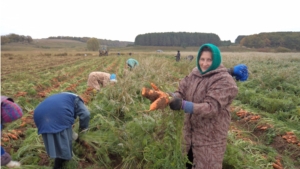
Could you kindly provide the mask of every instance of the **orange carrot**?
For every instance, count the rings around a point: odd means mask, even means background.
[[[146,97],[148,99],[152,102],[148,111],[151,111],[161,109],[163,110],[169,103],[169,98],[168,94],[165,93],[158,89],[158,87],[153,83],[151,83],[151,85],[154,90],[153,90],[146,88],[142,88],[142,96]]]
[[[157,86],[153,83],[151,83],[152,88],[155,90],[159,90]]]
[[[9,133],[7,133],[8,136],[13,139],[16,140],[19,138],[13,134]]]
[[[156,91],[146,88],[142,88],[142,96],[146,97],[148,99],[152,102],[154,101],[159,97],[159,93],[156,92]]]
[[[151,111],[160,109],[164,109],[168,104],[168,98],[164,97],[161,97],[157,99],[150,105],[150,109],[149,110]]]
[[[272,165],[274,169],[282,169],[284,168],[274,163]]]
[[[7,138],[2,138],[1,140],[4,142],[7,142],[11,139]]]
[[[19,126],[24,127],[26,124],[26,122],[21,122],[23,123]]]

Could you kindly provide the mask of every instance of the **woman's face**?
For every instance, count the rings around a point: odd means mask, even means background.
[[[208,51],[203,51],[201,56],[200,57],[199,64],[202,71],[203,72],[205,72],[212,64],[212,53]]]

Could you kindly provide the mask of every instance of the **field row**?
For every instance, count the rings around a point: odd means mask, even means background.
[[[45,66],[44,70],[33,73],[29,70],[25,70],[22,74],[14,73],[4,75],[2,83],[2,94],[12,96],[22,107],[25,113],[23,118],[7,126],[4,132],[9,140],[3,142],[4,147],[10,145],[10,150],[14,158],[21,161],[27,168],[31,168],[51,166],[54,162],[47,157],[40,135],[38,136],[32,120],[32,110],[46,97],[54,93],[65,91],[73,91],[82,97],[91,112],[90,128],[89,132],[82,136],[84,142],[74,143],[74,158],[68,163],[67,168],[122,168],[184,168],[185,159],[181,154],[181,131],[183,123],[182,113],[176,113],[167,108],[163,112],[158,111],[142,113],[149,108],[150,102],[141,96],[141,87],[150,87],[151,82],[157,84],[162,91],[175,91],[178,85],[179,80],[187,75],[195,65],[195,63],[185,61],[175,62],[174,57],[167,54],[158,54],[136,53],[133,57],[139,61],[141,65],[132,71],[126,69],[125,62],[129,56],[89,57],[74,59],[74,63],[70,63],[65,66],[58,64],[52,68]],[[300,58],[293,55],[270,55],[262,56],[258,53],[243,54],[239,53],[224,53],[224,66],[231,67],[239,63],[248,64],[250,75],[248,82],[237,82],[239,89],[239,94],[232,107],[232,124],[229,132],[227,149],[224,160],[224,168],[272,168],[277,165],[287,168],[300,168],[299,128],[300,102],[299,97],[300,89],[297,85],[299,81],[298,77]],[[104,88],[99,93],[95,94],[88,90],[86,83],[88,74],[93,71],[103,71],[117,74],[118,84]],[[12,134],[16,131],[17,139],[9,137],[8,133]],[[78,121],[74,127],[78,128]],[[23,134],[18,134],[19,129]]]

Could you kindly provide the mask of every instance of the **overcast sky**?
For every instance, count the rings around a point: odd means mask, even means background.
[[[6,35],[11,33],[15,33],[21,35],[29,35],[34,39],[47,38],[50,36],[61,36],[94,37],[100,39],[104,39],[126,41],[134,42],[136,36],[140,34],[159,32],[189,32],[214,33],[218,35],[221,40],[230,40],[234,42],[238,35],[250,35],[265,32],[292,31],[300,31],[300,10],[298,0],[205,0],[151,0],[147,1],[139,0],[87,0],[83,1],[75,0],[1,0],[0,5],[1,10],[0,23],[1,35]]]

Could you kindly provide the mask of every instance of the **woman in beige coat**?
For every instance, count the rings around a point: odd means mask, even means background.
[[[229,128],[231,117],[229,107],[232,102],[238,93],[238,89],[235,81],[228,71],[221,63],[222,60],[219,48],[212,44],[205,44],[200,47],[197,57],[197,65],[188,76],[181,80],[178,90],[172,94],[173,98],[171,100],[169,105],[172,110],[184,110],[185,114],[183,133],[184,135],[184,143],[185,151],[193,165],[187,165],[187,168],[204,169],[222,169],[222,164],[227,142],[227,133]]]
[[[116,75],[115,74],[111,74],[104,72],[91,72],[89,75],[87,83],[88,87],[91,87],[99,91],[101,86],[104,87],[108,85],[108,84],[114,82],[112,83],[116,83],[117,82],[116,77]]]

